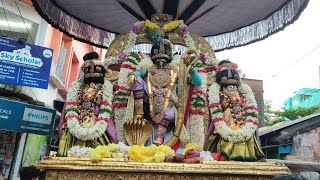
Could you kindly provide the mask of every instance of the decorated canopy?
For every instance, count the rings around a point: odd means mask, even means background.
[[[110,42],[115,35],[129,31],[133,23],[151,18],[153,14],[160,13],[172,15],[173,19],[182,20],[189,26],[189,30],[205,37],[212,47],[217,51],[248,44],[263,39],[276,32],[281,30],[296,20],[307,5],[310,0],[89,0],[32,0],[35,8],[43,18],[47,20],[50,24],[59,29],[66,34],[78,40],[101,47],[107,48]]]

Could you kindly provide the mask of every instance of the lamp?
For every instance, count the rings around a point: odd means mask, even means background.
[[[14,27],[27,28],[31,28],[32,25],[29,23],[19,23],[15,22],[7,21],[0,20],[0,26],[9,26]]]

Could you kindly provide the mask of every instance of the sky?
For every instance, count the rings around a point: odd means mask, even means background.
[[[272,110],[279,110],[283,105],[284,100],[293,95],[293,93],[301,88],[320,88],[320,67],[320,13],[319,9],[320,5],[320,0],[310,0],[309,4],[298,19],[292,24],[288,26],[282,31],[270,36],[266,39],[249,45],[216,53],[216,55],[219,60],[228,59],[231,61],[238,63],[239,67],[246,76],[246,78],[263,80],[264,92],[264,100],[272,100]]]

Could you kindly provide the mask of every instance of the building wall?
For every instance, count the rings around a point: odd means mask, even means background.
[[[310,159],[314,162],[320,162],[320,127],[317,128],[303,134],[300,134],[294,137],[293,140],[293,155],[303,157]]]
[[[242,82],[250,86],[254,94],[255,98],[257,102],[257,106],[259,111],[259,127],[263,127],[264,125],[264,105],[263,92],[264,94],[263,86],[263,82],[262,80],[250,79],[246,79],[246,78],[242,80]]]
[[[293,96],[286,99],[284,103],[284,107],[285,109],[289,109],[301,107],[308,108],[310,107],[319,105],[320,103],[319,98],[320,100],[320,89],[304,88],[302,88],[295,92]]]
[[[296,135],[293,139],[293,155],[295,156],[302,157],[311,161],[320,163],[320,127],[316,128],[303,134]],[[309,179],[315,180],[319,180],[320,176],[319,173],[315,172],[301,172],[300,174],[306,178]]]

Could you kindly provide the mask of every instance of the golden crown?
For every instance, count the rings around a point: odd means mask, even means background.
[[[159,26],[163,26],[173,20],[173,19],[172,15],[168,14],[153,14],[151,17],[151,21],[154,23],[158,24]]]

